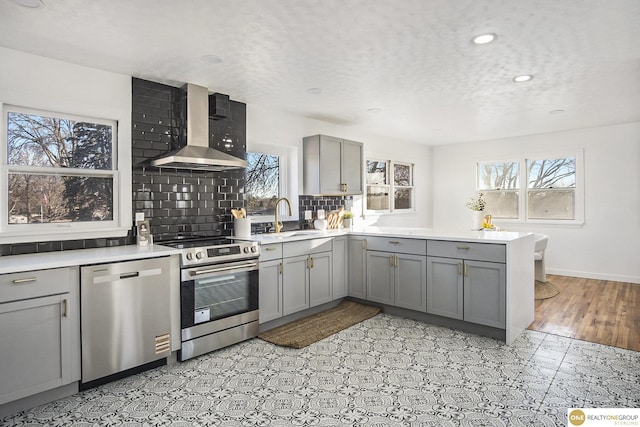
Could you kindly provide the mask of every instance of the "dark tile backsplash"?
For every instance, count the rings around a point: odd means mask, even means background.
[[[154,82],[132,78],[132,219],[136,212],[143,212],[150,222],[152,235],[157,236],[179,233],[197,234],[206,236],[229,235],[233,234],[233,219],[230,212],[232,208],[245,207],[244,196],[245,173],[244,169],[219,172],[211,172],[165,169],[160,170],[146,166],[149,160],[186,145],[184,115],[184,94],[182,89]],[[246,160],[246,105],[229,99],[228,105],[218,105],[218,112],[223,112],[227,117],[209,120],[209,143],[211,147]],[[0,245],[0,255],[7,255],[135,244],[134,229],[127,237],[29,243]]]

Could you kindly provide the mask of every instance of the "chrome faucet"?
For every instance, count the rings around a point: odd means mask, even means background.
[[[284,197],[276,200],[274,207],[275,218],[274,225],[275,233],[279,233],[283,227],[283,225],[278,219],[278,205],[281,201],[285,201],[288,207],[289,213],[289,217],[290,215],[291,217],[292,213],[290,202],[286,197]]]

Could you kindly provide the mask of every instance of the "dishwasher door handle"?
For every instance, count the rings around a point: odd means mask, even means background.
[[[131,273],[126,273],[120,274],[120,279],[126,279],[130,278],[137,277],[140,275],[139,272],[129,272]]]

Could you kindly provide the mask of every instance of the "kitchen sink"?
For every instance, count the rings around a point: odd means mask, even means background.
[[[276,233],[261,234],[259,238],[266,240],[272,239],[273,240],[280,240],[293,237],[306,237],[318,235],[322,235],[326,234],[326,231],[316,230],[294,230],[291,231]]]

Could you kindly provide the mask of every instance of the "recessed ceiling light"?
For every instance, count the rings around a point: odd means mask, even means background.
[[[318,95],[322,93],[324,91],[320,88],[311,88],[307,89],[307,92],[314,95]]]
[[[24,7],[31,8],[38,8],[44,6],[44,3],[40,0],[10,0],[15,3]]]
[[[472,39],[473,43],[478,45],[487,44],[494,41],[497,37],[497,35],[492,33],[488,33],[486,34],[482,34],[477,36]]]
[[[383,110],[379,108],[371,108],[366,111],[372,114],[377,114],[381,112]]]
[[[530,80],[534,77],[531,75],[521,75],[513,78],[513,81],[516,82],[525,82]]]
[[[201,58],[201,60],[210,64],[218,64],[223,62],[222,58],[216,55],[203,55]]]
[[[548,113],[553,114],[560,114],[565,112],[565,110],[563,109],[555,109],[557,110],[552,110]]]

